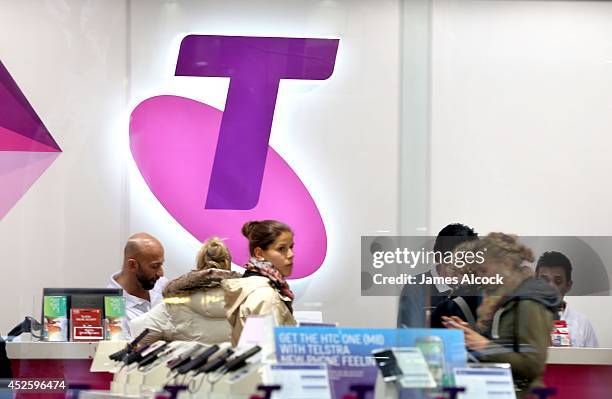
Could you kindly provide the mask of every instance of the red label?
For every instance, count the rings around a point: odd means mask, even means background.
[[[551,332],[551,345],[556,347],[571,346],[571,343],[569,329],[565,320],[554,320],[553,330]]]
[[[77,308],[71,310],[72,340],[99,340],[103,339],[103,333],[101,313],[101,309],[83,309]]]

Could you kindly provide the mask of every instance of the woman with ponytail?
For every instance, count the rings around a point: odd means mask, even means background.
[[[235,279],[241,276],[237,273],[231,272],[231,256],[227,247],[219,238],[214,237],[204,242],[196,258],[196,270],[192,271],[169,282],[163,292],[164,301],[143,315],[130,321],[130,329],[133,337],[148,327],[152,332],[147,337],[147,341],[151,342],[161,339],[168,341],[179,340],[196,341],[206,344],[214,344],[230,341],[230,326],[225,317],[224,292],[220,284],[227,279]]]
[[[232,327],[231,345],[237,345],[239,339],[247,317],[255,315],[272,315],[276,325],[295,325],[292,304],[294,296],[285,278],[291,275],[293,266],[293,232],[288,226],[280,222],[272,220],[247,222],[242,229],[243,235],[248,239],[251,258],[245,266],[246,271],[241,279],[224,280],[223,284],[228,321]]]
[[[534,260],[532,250],[519,242],[516,236],[499,233],[491,233],[483,239],[462,244],[455,249],[456,252],[484,253],[484,262],[472,264],[458,270],[463,274],[469,274],[476,278],[490,278],[501,277],[503,284],[489,284],[478,287],[483,294],[483,299],[477,310],[477,321],[474,328],[456,316],[442,318],[444,327],[463,330],[467,347],[481,362],[510,363],[513,375],[518,399],[530,394],[531,388],[543,385],[542,378],[546,364],[547,349],[550,344],[550,333],[553,323],[553,317],[560,303],[559,293],[543,281],[534,278],[532,270],[526,264]]]

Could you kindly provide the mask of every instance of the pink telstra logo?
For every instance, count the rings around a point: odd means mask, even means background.
[[[239,230],[249,220],[274,219],[287,223],[295,231],[296,257],[292,278],[301,278],[313,274],[323,263],[327,248],[326,230],[316,205],[305,186],[287,163],[268,144],[280,79],[325,80],[333,74],[339,39],[324,39],[190,35],[182,39],[175,75],[201,77],[230,77],[230,84],[224,112],[206,104],[178,96],[157,96],[143,101],[132,112],[130,126],[130,147],[136,163],[146,182],[159,201],[184,228],[201,241],[213,236],[225,237],[235,263],[242,264],[248,259],[248,245]]]

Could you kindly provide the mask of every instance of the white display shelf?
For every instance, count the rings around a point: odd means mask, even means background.
[[[6,346],[8,358],[11,359],[93,359],[99,342],[8,342]]]
[[[590,365],[612,365],[612,348],[582,348],[560,347],[549,347],[548,354],[547,364]]]

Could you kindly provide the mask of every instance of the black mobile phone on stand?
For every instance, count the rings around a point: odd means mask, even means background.
[[[215,371],[222,367],[226,362],[229,357],[234,353],[233,350],[228,348],[226,352],[214,358],[197,370],[196,374],[203,373],[207,373]]]
[[[396,381],[403,373],[399,366],[395,355],[391,349],[382,349],[371,352],[372,354],[385,382]]]
[[[208,362],[209,358],[219,350],[219,345],[213,345],[207,349],[202,353],[189,361],[180,366],[176,369],[179,374],[185,374],[188,372],[196,369]]]
[[[236,370],[242,367],[246,364],[246,360],[261,351],[261,346],[254,346],[254,347],[232,359],[232,360],[228,361],[224,368],[224,372],[231,372]]]
[[[126,345],[126,347],[108,356],[110,360],[116,361],[120,361],[124,360],[124,358],[135,350],[140,342],[149,334],[150,330],[147,328],[142,331],[139,335]]]

